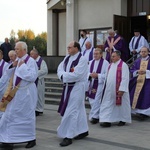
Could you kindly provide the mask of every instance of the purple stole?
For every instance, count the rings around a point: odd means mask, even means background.
[[[123,61],[121,60],[117,67],[116,74],[116,105],[121,105],[122,101],[122,97],[120,97],[118,96],[118,92],[121,80],[122,80],[122,67]],[[101,101],[102,101],[104,94],[106,86],[106,82],[105,81],[104,89],[102,93],[102,97]],[[110,68],[112,64],[113,63],[111,63],[108,68],[108,73],[110,69]]]
[[[141,37],[141,35],[140,35],[137,40],[134,47],[134,43],[135,37],[133,39],[132,43],[132,47],[133,49],[137,49],[138,47],[139,42]]]
[[[93,54],[94,46],[91,50],[91,51],[89,55],[89,61],[93,59]],[[86,49],[83,53],[83,57],[85,55],[86,51]]]
[[[98,79],[94,79],[93,86],[91,87],[90,88],[88,92],[87,91],[87,96],[90,98],[94,99],[97,91],[98,83]],[[98,65],[96,73],[101,73],[101,71],[104,59],[102,58],[101,58]],[[91,74],[93,72],[95,60],[93,60],[91,64],[90,71]],[[90,85],[91,83],[93,81],[90,81]]]
[[[16,78],[15,85],[16,86],[19,84],[22,79],[21,78],[17,76]],[[30,56],[28,55],[24,61],[26,64],[28,60],[29,60]]]
[[[123,61],[121,60],[117,67],[116,76],[116,105],[121,105],[122,101],[122,97],[119,96],[118,93],[120,85],[120,83],[122,79],[122,67]]]
[[[3,59],[0,61],[3,61],[0,67],[0,79],[2,77],[4,64],[5,64],[5,61]]]
[[[40,67],[43,59],[40,57],[40,59],[36,62],[38,67],[38,70],[40,70]],[[38,77],[35,82],[35,83],[37,87],[38,81]]]
[[[75,84],[75,82],[71,83],[69,83],[65,84],[64,82],[63,89],[63,90],[60,103],[59,106],[58,111],[61,115],[62,117],[64,115],[66,108],[68,104],[69,98],[72,90]],[[74,72],[74,68],[78,63],[80,59],[80,58],[82,55],[80,52],[76,60],[73,61],[70,67],[70,72]],[[69,56],[65,59],[64,64],[64,71],[66,71],[66,68],[69,61],[70,56]],[[66,87],[68,84],[67,95],[66,93],[66,98],[64,99]]]

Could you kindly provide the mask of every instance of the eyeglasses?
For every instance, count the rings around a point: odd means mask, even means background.
[[[74,46],[70,47],[67,47],[67,49],[73,48]]]

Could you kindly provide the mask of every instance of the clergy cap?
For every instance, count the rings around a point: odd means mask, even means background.
[[[140,29],[134,29],[134,32],[140,32]]]

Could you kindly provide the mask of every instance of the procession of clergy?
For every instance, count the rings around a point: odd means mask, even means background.
[[[109,35],[105,43],[104,48],[106,56],[103,55],[103,51],[99,48],[93,48],[91,39],[86,36],[86,31],[81,31],[81,37],[79,42],[71,41],[67,47],[68,53],[64,59],[59,65],[57,71],[58,77],[63,84],[63,91],[58,111],[62,117],[60,124],[57,129],[57,134],[62,140],[59,146],[67,146],[72,144],[73,140],[79,140],[84,138],[89,135],[88,121],[87,119],[85,107],[85,97],[88,98],[91,108],[89,115],[89,119],[92,124],[100,123],[100,127],[111,127],[111,125],[123,126],[127,123],[131,123],[131,113],[134,113],[141,122],[149,118],[150,114],[150,92],[148,92],[150,84],[150,77],[149,46],[145,38],[141,35],[139,31],[135,29],[135,36],[131,39],[130,46],[130,52],[136,60],[133,63],[131,68],[124,62],[128,54],[125,50],[125,46],[123,38],[112,29],[108,31]],[[16,57],[8,62],[8,63],[3,60],[3,52],[0,50],[0,94],[1,98],[0,105],[1,114],[0,125],[0,147],[6,150],[13,150],[16,143],[27,143],[26,148],[30,148],[36,145],[36,117],[42,113],[44,108],[44,95],[42,91],[44,88],[44,76],[48,73],[45,61],[39,56],[38,51],[34,48],[28,56],[27,43],[20,41],[15,44],[15,51],[9,51]]]
[[[137,29],[134,32],[134,36],[129,44],[130,52],[134,60],[131,68],[124,62],[128,57],[128,52],[125,44],[125,40],[112,29],[108,31],[109,35],[105,43],[104,48],[106,54],[103,58],[103,51],[99,48],[93,49],[92,42],[90,38],[86,36],[86,31],[81,31],[80,33],[81,39],[80,37],[79,43],[75,41],[70,42],[67,48],[68,50],[68,54],[60,64],[58,67],[57,73],[59,78],[63,84],[63,90],[61,100],[58,111],[62,117],[61,122],[57,130],[58,136],[63,139],[59,146],[67,146],[72,144],[73,140],[79,140],[84,138],[89,135],[89,131],[88,124],[86,117],[85,104],[85,94],[89,101],[91,108],[89,115],[89,119],[92,124],[100,123],[100,127],[111,127],[111,125],[123,126],[127,123],[131,123],[131,113],[135,114],[138,120],[143,121],[149,118],[150,114],[150,94],[149,89],[150,83],[150,68],[149,45],[144,37],[140,33]]]

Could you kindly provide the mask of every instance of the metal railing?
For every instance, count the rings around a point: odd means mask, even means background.
[[[128,64],[129,68],[132,66],[135,60],[141,57],[142,56],[137,56],[140,54],[138,53],[136,54],[134,54],[130,59],[126,61],[126,64]]]

